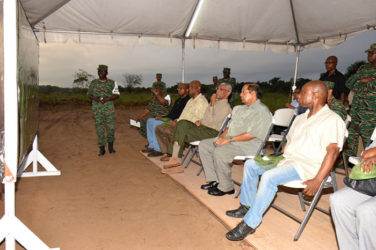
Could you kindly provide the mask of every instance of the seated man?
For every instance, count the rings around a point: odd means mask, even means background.
[[[178,119],[170,122],[167,125],[163,124],[156,126],[155,131],[158,142],[162,153],[167,153],[167,148],[171,141],[172,136],[174,127],[178,121],[182,120],[186,120],[194,123],[195,122],[202,119],[206,110],[208,103],[205,97],[201,93],[201,82],[194,80],[189,85],[189,93],[191,97],[187,103],[181,114]],[[163,157],[160,159],[164,161]]]
[[[299,102],[299,98],[301,90],[302,89],[296,88],[293,93],[293,98],[294,98],[291,103],[286,103],[285,105],[287,108],[294,109],[296,114],[298,115],[304,113],[307,109],[307,108],[300,106],[298,100]]]
[[[140,130],[139,130],[141,135],[146,136],[146,120],[144,119],[147,115],[151,115],[152,117],[163,116],[167,115],[169,111],[169,104],[168,100],[164,99],[167,92],[166,85],[162,80],[161,82],[162,76],[163,75],[159,73],[156,75],[157,81],[152,84],[152,89],[151,89],[153,96],[151,100],[149,102],[145,110],[137,117],[136,121],[141,123],[140,124]]]
[[[332,216],[335,226],[338,244],[340,249],[376,249],[376,238],[374,234],[374,230],[376,227],[376,198],[359,192],[347,186],[331,195],[330,202]],[[363,154],[362,157],[361,169],[366,173],[371,172],[376,166],[376,141],[374,141]]]
[[[210,138],[216,137],[225,119],[231,111],[231,108],[228,102],[228,98],[231,93],[232,88],[230,84],[226,83],[222,83],[211,97],[210,104],[206,110],[203,118],[194,123],[186,120],[180,120],[175,127],[171,141],[167,152],[172,155],[168,162],[164,164],[164,168],[161,173],[180,173],[184,172],[184,168],[181,164],[181,160],[177,157],[181,158],[185,143]]]
[[[347,116],[347,113],[345,108],[342,102],[334,97],[333,94],[334,82],[326,81],[324,81],[325,84],[328,89],[328,96],[327,103],[330,109],[334,111],[336,113],[345,121]]]
[[[169,122],[178,119],[190,97],[188,94],[188,84],[180,83],[178,86],[178,91],[179,99],[176,100],[171,110],[167,116],[158,116],[154,118],[148,118],[146,125],[147,133],[146,133],[148,141],[148,147],[141,152],[148,153],[148,157],[154,157],[162,155],[157,139],[155,133],[155,127],[161,124]]]
[[[227,127],[221,135],[217,138],[206,139],[200,142],[199,147],[199,151],[201,160],[205,173],[207,184],[201,186],[202,189],[207,190],[210,195],[220,196],[234,193],[234,185],[232,179],[232,174],[230,165],[236,155],[248,155],[255,154],[262,143],[268,132],[272,121],[272,116],[267,106],[260,102],[261,94],[259,85],[252,83],[243,86],[240,96],[242,101],[245,105],[235,106],[232,113],[232,117]]]
[[[244,239],[249,234],[254,233],[256,228],[260,225],[263,215],[273,200],[278,189],[278,185],[291,181],[300,180],[307,186],[303,191],[303,195],[313,196],[317,191],[321,183],[331,170],[343,145],[346,128],[343,120],[326,106],[327,94],[327,89],[324,83],[320,81],[312,81],[303,86],[299,103],[309,109],[303,114],[297,116],[287,136],[287,142],[283,149],[284,155],[284,159],[278,163],[276,167],[267,171],[260,167],[253,159],[246,161],[244,168],[243,181],[241,187],[241,193],[240,206],[237,210],[232,210],[225,212],[229,216],[239,218],[244,217],[244,219],[233,229],[226,234],[227,239],[235,241]],[[262,175],[259,185],[259,175]]]

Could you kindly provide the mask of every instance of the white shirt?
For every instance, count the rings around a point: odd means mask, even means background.
[[[279,166],[284,165],[294,166],[300,177],[304,181],[315,177],[320,168],[324,158],[327,152],[326,149],[329,144],[336,143],[339,149],[342,150],[346,129],[344,121],[326,105],[312,116],[308,118],[309,110],[302,114],[296,117],[287,136],[287,143],[284,152],[284,159],[278,164]]]

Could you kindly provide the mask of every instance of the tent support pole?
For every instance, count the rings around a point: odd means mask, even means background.
[[[298,71],[298,66],[300,59],[300,55],[301,49],[299,45],[297,46],[296,47],[296,60],[294,72],[293,85],[292,90],[293,92],[296,88],[297,75]]]
[[[181,82],[184,83],[185,83],[185,38],[183,38],[182,41],[182,62],[181,66],[182,78]]]
[[[15,250],[15,240],[27,249],[46,250],[50,248],[44,243],[28,228],[15,216],[15,184],[17,176],[18,156],[18,96],[17,73],[17,24],[18,26],[17,18],[18,0],[3,0],[3,17],[4,35],[3,39],[4,49],[3,53],[4,57],[4,147],[5,177],[3,182],[5,191],[4,198],[4,215],[0,221],[0,243],[5,239],[5,250]]]

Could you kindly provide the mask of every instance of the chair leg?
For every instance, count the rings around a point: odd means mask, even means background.
[[[189,145],[189,146],[186,153],[183,155],[181,162],[181,164],[183,164],[189,154],[192,149],[192,145]]]
[[[348,161],[346,156],[343,150],[342,153],[341,151],[344,167],[345,171],[345,175],[348,176],[349,176],[349,172]]]
[[[334,192],[336,192],[338,190],[336,178],[335,173],[336,172],[332,171],[330,172],[331,180],[331,184],[333,188]]]
[[[299,199],[302,211],[304,211],[305,213],[306,209],[305,207],[303,195],[301,189],[298,193],[299,197]]]
[[[315,195],[308,209],[307,213],[306,213],[302,222],[294,238],[294,242],[298,240],[306,225],[308,221],[312,214],[312,213],[316,206],[321,195],[321,194],[325,181],[323,181],[320,186],[319,189]]]
[[[186,169],[188,166],[191,162],[197,150],[197,149],[196,145],[194,148],[193,146],[192,152],[185,166]]]
[[[199,153],[200,152],[196,151],[196,155],[198,159],[199,162],[195,162],[200,164],[197,164],[201,167],[200,168],[197,174],[195,175],[198,176],[199,176],[203,170],[203,166],[200,158]]]

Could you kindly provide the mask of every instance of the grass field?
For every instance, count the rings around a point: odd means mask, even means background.
[[[40,105],[56,105],[69,103],[84,104],[91,104],[87,96],[86,91],[66,91],[64,92],[52,92],[48,93],[42,92],[39,93],[39,101]],[[125,106],[146,105],[152,96],[150,92],[133,93],[121,92],[120,98],[115,101],[115,106]],[[288,94],[284,93],[268,92],[264,92],[263,95],[262,102],[266,104],[273,113],[277,109],[285,106],[285,103],[289,102],[288,98]],[[177,94],[172,94],[172,99],[175,100],[178,98]],[[238,104],[242,104],[239,97],[236,102]]]

